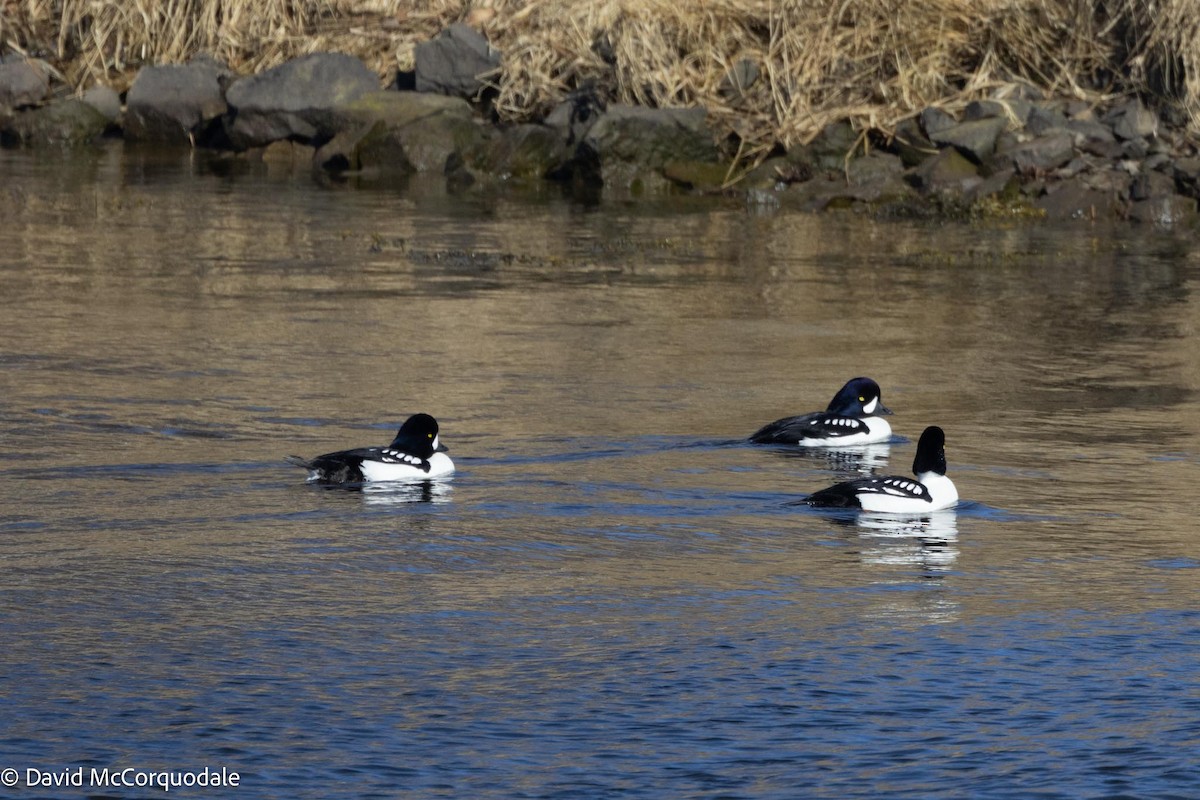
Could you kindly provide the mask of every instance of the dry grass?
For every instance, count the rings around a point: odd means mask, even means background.
[[[404,2],[397,0],[0,0],[0,46],[46,56],[75,88],[102,81],[124,89],[141,65],[181,61],[207,51],[247,74],[320,49],[358,54],[387,81],[399,69],[412,68],[412,47],[455,20],[474,23],[505,56],[496,106],[503,119],[537,119],[572,90],[591,85],[609,100],[650,105],[704,105],[720,133],[738,135],[746,157],[809,140],[828,122],[849,118],[859,127],[885,131],[931,103],[953,109],[1020,79],[1055,92],[1091,98],[1130,92],[1153,94],[1178,105],[1200,131],[1200,10],[1196,0],[989,0],[503,0]],[[737,97],[721,89],[730,68],[745,58],[759,66],[760,79]]]

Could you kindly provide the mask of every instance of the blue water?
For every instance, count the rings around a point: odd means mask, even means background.
[[[0,798],[162,796],[161,788],[86,785],[91,771],[237,771],[238,787],[171,789],[167,796],[330,798],[1192,798],[1200,784],[1200,549],[1193,488],[1200,475],[1200,350],[1194,346],[1200,254],[1186,234],[1148,229],[923,226],[850,216],[750,215],[731,205],[579,208],[554,198],[325,187],[262,167],[220,175],[196,161],[158,163],[108,149],[81,166],[1,152],[0,306],[2,331],[0,566],[0,767],[19,770]],[[312,488],[281,457],[386,442],[405,415],[433,412],[460,472],[444,485],[363,492]],[[961,505],[922,521],[823,513],[789,504],[832,481],[874,470],[906,474],[923,425],[942,424]],[[844,380],[861,373],[880,380],[897,437],[871,452],[804,453],[743,443],[765,421],[823,407]],[[27,786],[28,773],[72,776],[81,767],[85,786]]]

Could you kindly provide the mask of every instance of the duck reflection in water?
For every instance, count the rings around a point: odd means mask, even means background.
[[[958,557],[956,510],[948,509],[910,517],[862,512],[852,521],[865,545],[860,554],[864,563],[883,565],[905,565],[919,567],[930,573],[948,572]]]
[[[451,499],[452,485],[444,481],[423,481],[414,483],[376,483],[364,484],[353,489],[361,493],[365,504],[372,506],[387,506],[417,503],[448,503]]]
[[[889,442],[854,446],[818,448],[780,448],[774,451],[785,457],[792,458],[802,458],[824,462],[830,470],[841,473],[856,474],[866,477],[873,475],[875,471],[887,466],[891,448]]]

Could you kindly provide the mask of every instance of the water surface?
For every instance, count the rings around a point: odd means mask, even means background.
[[[69,159],[0,151],[0,357],[4,495],[0,495],[0,768],[18,768],[23,783],[0,797],[85,796],[89,789],[25,788],[25,769],[238,770],[241,786],[183,796],[572,798],[1191,797],[1200,783],[1200,611],[1195,486],[1200,477],[1199,350],[1195,347],[1200,252],[1188,231],[1016,224],[965,226],[757,212],[727,200],[585,207],[551,192],[315,184],[305,170],[115,150]],[[437,416],[460,473],[434,489],[351,492],[310,488],[281,458],[388,441],[403,418],[420,410]],[[909,472],[916,438],[928,423],[947,429],[947,458],[964,502],[925,521],[830,515],[787,505],[812,490],[863,471]],[[742,443],[763,422],[823,407],[844,380],[865,373],[881,383],[897,437],[868,453],[806,453]]]

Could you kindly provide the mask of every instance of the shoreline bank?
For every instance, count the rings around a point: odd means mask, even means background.
[[[9,52],[0,64],[0,144],[12,147],[73,146],[104,136],[217,150],[241,158],[260,158],[272,147],[305,148],[317,173],[385,180],[434,171],[460,187],[497,181],[559,181],[607,196],[632,197],[674,192],[741,194],[753,205],[814,209],[854,207],[882,214],[1118,219],[1177,224],[1195,220],[1200,190],[1200,155],[1189,93],[1176,87],[1176,101],[1149,91],[1157,66],[1142,59],[1145,93],[1132,92],[1133,78],[1111,79],[1104,91],[1081,89],[1105,69],[1059,78],[1042,87],[995,67],[985,82],[964,85],[962,68],[912,78],[889,105],[811,103],[800,112],[796,81],[780,74],[779,64],[831,49],[814,38],[807,50],[759,54],[731,32],[756,10],[716,4],[707,22],[691,25],[723,72],[694,76],[692,90],[663,91],[671,65],[633,50],[661,40],[663,29],[682,30],[681,11],[656,7],[661,19],[609,2],[561,38],[567,51],[573,38],[588,32],[587,54],[570,73],[559,68],[534,92],[527,74],[538,62],[534,43],[506,52],[500,46],[522,18],[530,31],[540,31],[548,19],[541,7],[498,2],[466,11],[447,7],[414,20],[383,15],[292,48],[353,39],[354,47],[290,57],[247,75],[211,55],[123,70],[111,86],[88,78],[81,44],[73,65],[32,57],[33,23],[22,30],[28,54]],[[826,73],[824,95],[853,96],[864,76]],[[840,46],[843,57],[862,51],[866,10],[846,5],[860,17]],[[780,47],[790,44],[782,14],[765,18],[777,28],[755,34]],[[463,17],[412,43],[404,58],[392,44],[454,17]],[[886,99],[899,67],[879,69],[876,99]],[[948,22],[929,52],[952,48],[960,34]],[[0,31],[22,33],[9,14]],[[631,92],[635,71],[646,86]],[[1063,18],[1048,26],[1061,35]],[[916,105],[927,90],[934,100]]]

